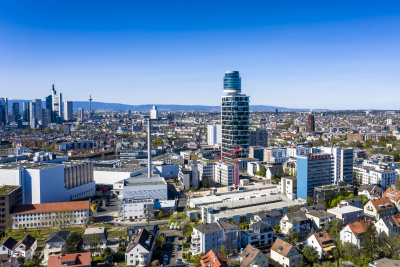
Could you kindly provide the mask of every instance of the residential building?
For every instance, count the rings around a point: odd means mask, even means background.
[[[159,232],[160,228],[156,224],[154,225],[148,224],[143,227],[144,226],[136,225],[128,226],[126,233],[128,243],[129,242],[134,241],[136,237],[140,234],[142,229],[146,229],[151,235],[156,236]]]
[[[91,228],[86,228],[83,235],[83,240],[82,249],[85,251],[95,252],[99,252],[103,250],[107,246],[108,238],[108,233],[105,227],[93,227]]]
[[[336,207],[331,209],[329,209],[326,211],[337,216],[335,217],[342,220],[344,225],[352,223],[358,221],[359,219],[360,218],[364,216],[364,211],[363,209],[352,206],[344,206],[340,207]]]
[[[136,238],[131,242],[126,250],[125,261],[127,265],[142,266],[148,266],[150,265],[153,252],[154,248],[154,242],[155,236],[151,234],[147,230],[143,228],[139,232]]]
[[[332,166],[332,160],[330,154],[312,154],[310,155],[301,155],[297,157],[297,197],[303,199],[312,198],[314,194],[314,188],[321,186],[331,185],[333,180],[332,177],[333,173]]]
[[[33,228],[53,226],[82,225],[89,223],[89,202],[87,199],[86,201],[64,202],[39,204],[21,205],[14,206],[10,212],[10,216],[12,224],[11,228],[15,230],[21,228]]]
[[[308,238],[306,242],[306,247],[311,246],[315,248],[318,254],[320,259],[331,259],[333,256],[333,252],[336,248],[335,242],[333,241],[327,231],[323,231],[321,232],[315,233]]]
[[[302,261],[303,256],[302,254],[298,252],[294,246],[278,238],[276,240],[271,248],[271,259],[282,266],[289,267],[295,266],[301,259]]]
[[[330,221],[335,218],[336,218],[336,215],[330,213],[322,210],[311,210],[306,212],[306,217],[310,219],[311,225],[316,232],[320,231],[325,228],[326,223]]]
[[[237,145],[241,150],[239,153],[239,157],[244,158],[248,155],[249,151],[249,97],[241,93],[241,79],[238,71],[226,71],[224,79],[224,91],[227,95],[222,97],[221,112],[222,138],[222,146],[221,153],[224,154],[235,150]],[[234,154],[229,157],[233,158]]]
[[[222,127],[219,123],[219,125],[208,125],[207,128],[207,144],[211,146],[213,146],[217,144],[221,144],[222,142]]]
[[[384,170],[380,169],[375,166],[354,166],[353,169],[355,173],[356,177],[355,178],[357,182],[360,186],[363,185],[378,185],[384,190],[385,190],[395,183],[395,180],[397,175],[396,171],[392,170]]]
[[[197,162],[189,162],[188,164],[182,165],[179,166],[179,170],[178,179],[180,183],[181,188],[184,189],[199,188],[200,186],[200,182],[198,166]]]
[[[329,185],[327,186],[323,186],[315,187],[314,190],[314,201],[315,203],[324,204],[325,202],[325,198],[328,194],[332,194],[337,195],[335,194],[343,193],[354,194],[354,187],[351,185]]]
[[[296,212],[290,213],[288,213],[282,217],[280,224],[280,228],[281,228],[283,234],[287,234],[290,228],[292,228],[294,233],[299,232],[300,236],[304,236],[308,234],[310,231],[310,221],[307,217],[304,212],[300,211]]]
[[[352,206],[363,209],[364,207],[363,203],[363,199],[359,197],[357,197],[355,198],[345,199],[340,201],[339,204],[341,206]]]
[[[392,215],[396,213],[396,208],[395,206],[390,199],[386,197],[382,197],[382,198],[370,200],[364,207],[364,213],[365,215],[373,218],[377,221],[384,217],[387,217]]]
[[[257,129],[257,130],[249,132],[249,145],[252,146],[256,146],[267,147],[268,145],[268,134],[266,130],[261,129]]]
[[[266,167],[266,178],[267,180],[271,180],[274,177],[278,176],[278,177],[283,175],[283,167],[278,165],[279,166],[274,166]]]
[[[259,160],[259,161],[263,161],[264,157],[264,148],[260,146],[250,146],[249,149],[249,158],[255,158]]]
[[[268,224],[262,221],[261,221],[250,223],[249,230],[242,230],[241,233],[241,242],[242,246],[245,246],[250,245],[259,247],[262,246],[272,244],[273,240],[273,231],[272,227]]]
[[[50,267],[62,267],[66,266],[71,267],[91,267],[91,252],[84,252],[82,253],[77,253],[69,254],[54,256],[50,256],[48,262],[47,266]]]
[[[43,250],[44,261],[48,261],[49,256],[60,255],[62,254],[62,250],[65,246],[70,233],[69,231],[58,231],[56,232],[52,232],[48,238],[45,244],[45,246]]]
[[[249,244],[249,246],[248,244],[240,255],[240,265],[243,267],[264,266],[268,266],[269,264],[268,257],[260,250],[253,246]]]
[[[265,148],[264,151],[264,161],[268,163],[285,163],[289,158],[290,157],[286,156],[286,149],[284,148]]]
[[[191,235],[192,241],[190,248],[190,250],[194,256],[202,252],[204,253],[214,248],[216,252],[220,252],[221,246],[225,246],[226,250],[236,250],[238,246],[239,236],[239,232],[237,226],[224,221],[217,221],[217,222],[194,226],[193,231]]]
[[[222,160],[220,161],[215,162],[214,169],[214,182],[218,183],[222,185],[231,185],[235,183],[235,167],[234,163],[227,162],[227,161]]]
[[[151,218],[154,217],[154,199],[146,196],[142,197],[126,198],[118,201],[118,216],[123,220],[131,220]]]
[[[380,234],[385,233],[387,237],[392,237],[390,238],[397,237],[400,233],[400,214],[395,214],[397,215],[393,215],[386,217],[381,218],[380,220],[375,223],[376,229],[378,234]]]
[[[395,189],[393,186],[391,187],[389,187],[383,194],[383,196],[389,198],[391,202],[395,205],[398,211],[400,211],[400,191]]]
[[[367,184],[359,187],[358,192],[359,195],[363,195],[368,197],[368,199],[375,199],[380,198],[382,197],[383,189],[376,185],[371,185]]]
[[[0,258],[0,266],[5,267],[20,267],[18,259],[16,257],[12,257],[3,255]]]
[[[252,222],[262,221],[268,224],[272,227],[277,226],[275,225],[280,225],[280,222],[282,218],[282,214],[281,212],[276,210],[277,211],[273,211],[261,212],[259,213],[254,215]]]
[[[6,185],[2,187],[0,187],[0,207],[1,205],[0,212],[0,231],[3,232],[9,227],[11,227],[11,223],[10,212],[13,206],[22,204],[22,187],[20,186],[14,186]]]
[[[18,258],[18,257],[22,257],[27,261],[31,259],[37,248],[37,239],[33,237],[28,234],[24,237],[18,242],[14,239],[11,237],[7,238],[0,247],[0,257],[3,257],[3,255],[6,255]]]
[[[202,267],[228,267],[228,261],[224,255],[216,252],[214,249],[211,249],[208,253],[201,257],[200,263]]]
[[[293,147],[288,147],[286,151],[287,156],[290,157],[296,158],[299,155],[306,155],[310,154],[311,150],[311,148],[302,146],[297,146]]]
[[[338,184],[341,182],[352,185],[353,183],[353,149],[344,149],[341,147],[320,147],[319,150],[323,153],[330,154],[333,162],[333,183]]]
[[[297,177],[293,176],[288,176],[284,177],[281,177],[280,189],[282,194],[286,196],[288,198],[293,200],[297,198]]]
[[[374,227],[372,221],[368,220],[365,220],[357,222],[351,223],[347,225],[341,230],[340,235],[340,239],[342,243],[344,243],[348,242],[353,244],[359,247],[360,248],[363,238],[363,236],[366,231],[368,226],[371,225]]]

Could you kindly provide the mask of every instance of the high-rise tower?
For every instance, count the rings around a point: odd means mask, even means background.
[[[55,122],[57,117],[61,117],[62,119],[62,96],[61,92],[58,96],[53,83],[52,88],[52,105],[53,121]]]
[[[223,92],[227,94],[226,96],[222,96],[221,114],[222,136],[222,154],[235,150],[237,144],[239,149],[243,149],[239,153],[239,157],[247,157],[249,150],[249,97],[241,93],[241,79],[238,71],[226,71],[224,79],[224,88]],[[231,155],[232,159],[235,155]]]
[[[89,100],[89,111],[88,118],[91,118],[92,110],[91,105],[92,99],[91,94],[88,100]]]
[[[312,116],[312,112],[311,110],[308,116],[307,125],[307,132],[314,132],[315,130],[315,119],[313,114]]]

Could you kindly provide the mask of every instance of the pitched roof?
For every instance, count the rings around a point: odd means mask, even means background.
[[[35,242],[37,241],[36,238],[32,237],[32,236],[28,234],[16,244],[14,248],[15,248],[22,244],[26,246],[28,250],[29,249],[30,249]]]
[[[308,220],[304,212],[300,211],[296,212],[286,214],[287,218],[288,216],[288,221],[292,223],[292,224],[297,223],[299,222]]]
[[[0,266],[9,266],[14,267],[16,263],[17,259],[16,257],[10,257],[7,255],[4,254],[0,255]]]
[[[223,254],[217,253],[213,250],[215,249],[211,249],[206,255],[202,256],[200,262],[202,267],[228,267],[228,261]]]
[[[382,198],[370,200],[371,204],[374,206],[377,211],[383,210],[390,209],[395,207],[392,202],[391,202],[389,198],[385,197],[382,197]]]
[[[18,240],[17,242],[14,238],[10,237],[8,238],[4,241],[2,245],[9,249],[10,250],[12,250],[18,242]]]
[[[83,253],[71,254],[61,255],[49,256],[48,263],[47,267],[63,267],[62,263],[66,260],[76,261],[74,265],[68,265],[71,266],[77,267],[84,266],[90,266],[91,262],[91,252],[85,252]]]
[[[325,205],[323,204],[317,204],[315,205],[302,207],[302,210],[310,211],[311,210],[326,210],[325,207]]]
[[[70,231],[59,231],[57,232],[52,232],[46,242],[46,244],[49,243],[53,243],[66,242],[70,233]]]
[[[374,228],[374,226],[371,220],[367,220],[363,221],[357,222],[349,224],[348,225],[348,226],[353,233],[356,238],[358,239],[363,237],[363,235],[366,231],[369,225],[372,225]]]
[[[79,201],[61,202],[49,203],[37,204],[19,205],[13,206],[12,210],[11,210],[10,214],[14,215],[19,214],[43,213],[52,212],[70,211],[75,210],[88,210],[89,208],[89,201],[87,200],[85,201]]]
[[[277,238],[272,247],[271,246],[271,250],[272,250],[285,257],[287,256],[290,251],[293,247],[294,246],[290,244],[278,238]],[[295,249],[297,253],[295,254],[298,254],[298,251]]]
[[[359,202],[363,202],[363,199],[359,197],[354,197],[356,198],[345,199],[341,201],[344,201],[350,204],[350,203]]]
[[[150,232],[143,228],[140,232],[139,234],[134,240],[133,244],[132,244],[128,247],[126,251],[129,252],[132,248],[138,244],[139,244],[143,247],[148,251],[150,252],[153,245],[155,236],[151,234],[150,233]]]
[[[261,212],[257,215],[263,220],[264,220],[269,217],[281,217],[282,215],[283,214],[279,211],[270,211],[266,212]]]
[[[383,194],[383,196],[387,197],[391,200],[395,202],[398,202],[400,199],[400,191],[395,189],[392,189],[390,186]]]
[[[241,260],[242,258],[241,265],[242,266],[249,266],[250,263],[256,258],[259,253],[262,253],[264,257],[266,257],[260,250],[256,248],[249,244],[248,244],[241,254],[240,253]]]
[[[327,231],[321,231],[323,232],[315,233],[314,236],[318,242],[320,246],[320,247],[325,248],[325,247],[334,246],[335,244],[333,240],[331,238]]]
[[[218,221],[218,224],[225,230],[227,230],[238,229],[238,226],[224,221]]]

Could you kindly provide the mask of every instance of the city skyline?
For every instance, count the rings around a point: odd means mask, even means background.
[[[285,4],[276,4],[259,2],[254,5],[244,5],[238,2],[197,5],[184,2],[151,4],[122,2],[109,7],[105,2],[69,3],[38,2],[32,3],[26,1],[22,3],[5,2],[0,4],[0,37],[3,41],[0,45],[0,84],[3,96],[13,99],[35,99],[39,95],[45,95],[54,80],[58,89],[71,101],[87,101],[88,95],[92,94],[97,102],[118,103],[133,105],[151,104],[203,105],[218,106],[223,85],[221,80],[225,71],[234,70],[240,71],[243,81],[242,87],[251,97],[251,105],[264,105],[306,109],[398,109],[397,99],[400,95],[397,88],[400,81],[397,74],[399,70],[399,39],[396,33],[400,20],[396,10],[399,4],[393,1],[382,5],[369,1],[348,3],[343,1],[330,5],[318,2],[305,6],[293,1]],[[376,93],[381,91],[391,92],[391,97]]]

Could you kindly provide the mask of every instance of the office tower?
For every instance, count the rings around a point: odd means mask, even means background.
[[[212,146],[216,144],[221,144],[222,140],[222,126],[220,125],[208,125],[207,128],[207,139],[208,145],[210,145]]]
[[[19,103],[17,102],[13,102],[12,107],[13,114],[15,119],[15,122],[17,122],[17,121],[20,117]]]
[[[64,101],[64,119],[65,121],[69,121],[73,120],[73,102],[71,101]]]
[[[53,83],[52,88],[52,102],[53,120],[51,121],[55,122],[57,121],[57,117],[61,117],[62,119],[62,96],[61,92],[58,96]]]
[[[23,102],[23,121],[28,122],[30,121],[30,103],[28,102]]]
[[[314,132],[315,130],[315,121],[314,114],[313,116],[311,110],[308,116],[307,125],[307,131],[310,132]]]
[[[260,161],[264,161],[264,148],[260,146],[250,146],[249,149],[249,158],[255,158],[259,160]]]
[[[224,79],[224,88],[223,92],[228,95],[222,97],[221,114],[222,136],[222,154],[235,150],[237,145],[239,149],[243,149],[239,153],[239,157],[247,157],[249,152],[249,97],[241,93],[241,79],[238,71],[226,71]],[[234,154],[229,156],[233,159]]]
[[[53,117],[52,102],[52,95],[50,95],[46,97],[46,105],[45,109],[51,110],[50,111],[50,122],[54,122],[53,119],[54,115]]]
[[[279,114],[278,113],[278,109],[275,110],[275,115],[278,116]]]
[[[256,131],[250,131],[249,134],[249,145],[252,146],[258,146],[267,147],[268,145],[268,134],[266,130],[257,129]]]
[[[52,112],[51,110],[46,108],[47,109],[42,109],[42,125],[45,126],[49,125],[51,122],[52,116]]]
[[[79,118],[83,119],[84,117],[84,109],[83,108],[79,108]]]
[[[36,104],[35,102],[31,102],[29,106],[30,121],[30,125],[31,129],[35,129],[38,124],[38,122],[36,114]]]
[[[323,186],[332,184],[333,178],[333,168],[332,159],[330,154],[317,154],[301,155],[297,156],[297,197],[300,198],[305,199],[313,197],[315,187]]]
[[[322,147],[318,149],[321,152],[326,153],[331,155],[333,163],[333,183],[338,184],[342,182],[353,185],[353,149],[344,149],[341,147]]]
[[[31,101],[33,102],[31,103],[35,103],[35,118],[37,119],[38,123],[38,124],[42,125],[42,100],[40,99],[35,99]]]
[[[8,121],[8,99],[6,98],[0,98],[0,123],[2,123],[6,124]]]

